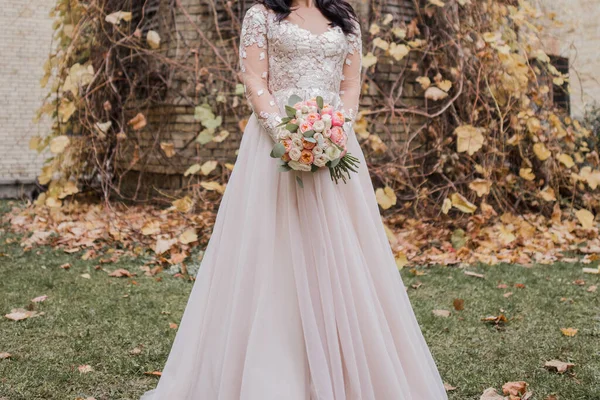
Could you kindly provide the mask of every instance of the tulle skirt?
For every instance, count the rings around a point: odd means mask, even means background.
[[[170,354],[157,388],[143,395],[144,400],[447,400],[442,381],[417,323],[385,234],[364,157],[354,134],[350,133],[349,152],[361,160],[360,172],[347,183],[333,184],[326,169],[315,173],[278,172],[278,161],[270,158],[271,140],[253,115],[246,128],[235,167],[221,203],[214,229]],[[302,178],[303,188],[295,181],[296,174]]]

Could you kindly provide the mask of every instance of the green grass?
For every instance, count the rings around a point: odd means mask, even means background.
[[[44,247],[24,253],[17,241],[8,244],[15,236],[2,232],[0,238],[0,314],[4,315],[14,308],[31,306],[30,299],[46,294],[49,300],[33,306],[35,310],[45,312],[42,316],[18,322],[0,318],[0,352],[10,352],[13,358],[0,361],[0,400],[69,399],[92,396],[98,399],[137,399],[146,390],[155,386],[158,379],[144,375],[145,371],[161,370],[176,332],[168,326],[170,322],[179,322],[191,288],[190,282],[163,274],[162,282],[152,277],[112,278],[94,269],[95,261],[82,261],[79,254],[70,254]],[[471,269],[485,274],[485,279],[466,276],[461,269],[438,267],[424,270],[427,275],[415,276],[408,271],[401,272],[406,286],[422,282],[418,289],[409,288],[409,293],[417,316],[445,381],[458,388],[449,395],[452,400],[478,399],[485,388],[495,386],[498,390],[506,381],[523,380],[528,382],[537,399],[542,400],[554,393],[562,400],[600,400],[600,294],[585,291],[591,284],[600,285],[600,277],[582,274],[580,264],[557,264],[531,268],[508,265],[475,267]],[[572,373],[559,375],[543,369],[544,361],[559,359],[577,364]],[[479,320],[485,316],[499,314],[501,309],[510,321],[500,329]],[[136,273],[143,261],[131,259],[106,268],[125,268]],[[576,337],[564,337],[559,330],[564,327],[579,328]],[[453,310],[449,318],[435,317],[432,309]],[[452,304],[455,298],[464,299],[464,311],[454,311]],[[76,367],[87,364],[94,368],[93,373],[81,374]],[[585,287],[572,284],[577,279],[585,279]],[[503,290],[497,288],[498,282],[513,286]],[[61,269],[60,265],[69,262],[73,266],[68,270]],[[129,352],[136,347],[141,348],[141,354],[133,355]],[[513,283],[525,283],[525,289],[514,288]],[[502,295],[509,291],[515,293],[507,299]],[[84,273],[90,274],[91,279],[81,278]],[[0,203],[0,213],[7,205]]]

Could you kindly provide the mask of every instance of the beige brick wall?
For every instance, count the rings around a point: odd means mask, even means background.
[[[31,136],[47,133],[49,123],[34,124],[32,120],[46,91],[40,87],[39,82],[43,74],[43,66],[50,50],[52,31],[52,19],[47,15],[55,0],[0,0],[0,139],[0,183],[11,182],[15,180],[24,181],[35,179],[43,158],[34,151],[29,150],[28,143]]]
[[[558,28],[553,27],[546,34],[544,40],[548,51],[553,54],[569,58],[570,65],[572,114],[577,117],[582,115],[587,105],[597,102],[600,107],[600,4],[598,0],[538,0],[540,8],[545,11],[556,13],[556,18],[564,25]]]

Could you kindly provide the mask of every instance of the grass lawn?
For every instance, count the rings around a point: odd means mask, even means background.
[[[112,278],[93,268],[98,262],[81,260],[81,254],[70,254],[44,247],[24,253],[14,235],[0,232],[0,315],[8,314],[13,308],[28,307],[45,315],[16,322],[0,317],[0,353],[9,352],[11,357],[0,361],[0,400],[69,399],[93,397],[97,399],[138,399],[143,392],[156,384],[157,378],[143,373],[162,369],[176,331],[169,324],[179,322],[192,286],[190,282],[164,274],[159,282],[156,277]],[[583,274],[578,263],[528,268],[511,265],[473,267],[469,270],[485,274],[485,279],[465,275],[460,268],[437,267],[420,270],[426,274],[417,276],[407,270],[401,271],[416,313],[445,382],[457,388],[449,393],[452,400],[478,399],[485,388],[492,387],[499,389],[507,381],[527,381],[534,393],[533,399],[543,400],[553,393],[560,400],[600,400],[600,292],[587,291],[591,285],[600,285],[600,276]],[[544,363],[552,358],[577,364],[571,372],[559,374],[545,370]],[[125,268],[137,273],[142,261],[133,259],[106,266],[107,269]],[[482,322],[480,318],[504,313],[509,321],[501,327]],[[578,333],[573,337],[563,336],[560,328],[577,327]],[[446,318],[432,315],[434,309],[451,310],[451,316]],[[464,299],[464,310],[458,312],[452,307],[455,299]],[[31,303],[31,299],[45,294],[49,298],[41,303]],[[77,368],[88,364],[94,370],[83,374]],[[64,263],[72,264],[68,270],[59,268]],[[506,284],[508,288],[498,289],[498,284]]]

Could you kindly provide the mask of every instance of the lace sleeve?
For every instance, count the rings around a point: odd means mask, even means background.
[[[251,7],[245,15],[242,26],[239,51],[241,72],[247,98],[258,120],[273,140],[277,140],[279,128],[276,127],[281,123],[279,110],[268,88],[268,73],[269,67],[268,62],[267,20],[268,12],[263,5],[258,4]]]
[[[342,81],[340,87],[340,96],[342,103],[342,108],[349,118],[354,119],[358,111],[361,88],[362,51],[362,38],[360,24],[356,21],[354,33],[347,35],[348,51],[343,69]]]

